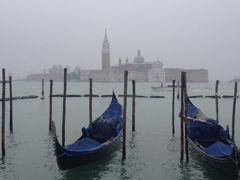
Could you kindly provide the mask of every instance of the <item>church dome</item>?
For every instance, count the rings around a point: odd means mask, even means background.
[[[139,49],[137,55],[134,59],[134,63],[144,63],[144,58],[145,57],[141,56],[141,53]]]

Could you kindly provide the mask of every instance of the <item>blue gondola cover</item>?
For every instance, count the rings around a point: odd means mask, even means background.
[[[192,104],[192,103],[188,101],[187,103],[186,101],[187,115],[189,117],[195,117],[198,113],[198,108]]]
[[[199,154],[203,159],[214,167],[232,176],[239,176],[240,162],[240,151],[239,151],[230,137],[228,128],[225,130],[217,121],[206,116],[200,109],[193,105],[189,98],[186,98],[186,102],[187,118],[188,118],[187,125],[187,131],[188,137],[193,147]]]
[[[102,143],[108,140],[112,137],[114,137],[118,134],[121,129],[122,125],[121,108],[121,106],[114,98],[112,102],[106,111],[98,118],[93,122],[91,123],[87,129],[85,129],[83,130],[88,132],[84,134],[86,134],[91,138],[96,140],[97,141]]]
[[[65,153],[69,155],[72,155],[84,152],[88,152],[93,151],[102,147],[103,143],[118,135],[122,128],[122,123],[123,123],[121,106],[118,102],[116,98],[113,98],[111,103],[104,113],[90,124],[87,128],[83,127],[82,129],[83,137],[76,141],[76,142],[65,147]]]
[[[231,155],[233,150],[231,146],[225,144],[219,141],[216,142],[208,147],[204,150],[208,155],[220,158],[223,157],[229,156]]]
[[[90,138],[87,137],[74,143],[70,145],[66,146],[65,151],[65,153],[72,154],[76,154],[80,152],[84,152],[93,151],[97,149],[101,146],[102,146],[102,144]]]
[[[225,130],[218,124],[214,123],[210,121],[205,122],[199,121],[195,121],[191,122],[188,128],[188,134],[192,141],[198,141],[202,146],[207,147],[212,144],[223,139],[229,139],[230,137],[230,136],[227,130]]]

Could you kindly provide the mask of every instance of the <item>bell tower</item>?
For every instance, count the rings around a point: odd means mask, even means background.
[[[110,47],[107,36],[107,31],[105,28],[104,42],[103,40],[102,49],[102,71],[104,72],[108,72],[106,73],[110,72]]]

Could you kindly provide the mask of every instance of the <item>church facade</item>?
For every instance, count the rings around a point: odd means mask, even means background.
[[[170,82],[173,80],[179,80],[181,71],[187,71],[188,80],[195,82],[208,82],[208,71],[204,69],[195,69],[187,70],[176,68],[167,68],[163,69],[163,63],[158,60],[151,62],[145,61],[145,60],[141,53],[139,49],[136,56],[131,63],[127,57],[124,63],[120,56],[119,60],[119,64],[111,66],[110,55],[110,42],[109,44],[106,29],[102,46],[102,70],[80,70],[80,81],[87,81],[91,78],[95,81],[123,81],[124,76],[123,75],[125,70],[129,71],[128,72],[128,79],[131,80],[141,81],[148,82]]]

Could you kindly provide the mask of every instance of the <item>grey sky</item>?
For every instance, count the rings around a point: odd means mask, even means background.
[[[220,79],[221,80],[228,80],[240,75],[240,0],[234,0],[118,0],[38,0],[0,0],[0,65],[16,76],[22,76],[28,73],[37,73],[55,64],[60,64],[71,67],[78,65],[82,68],[101,69],[101,46],[103,39],[105,27],[107,28],[111,51],[111,65],[116,64],[120,55],[124,61],[127,56],[131,62],[136,53],[139,48],[146,61],[152,61],[159,57],[166,67],[197,68],[204,68],[209,70],[209,76],[210,80]]]

